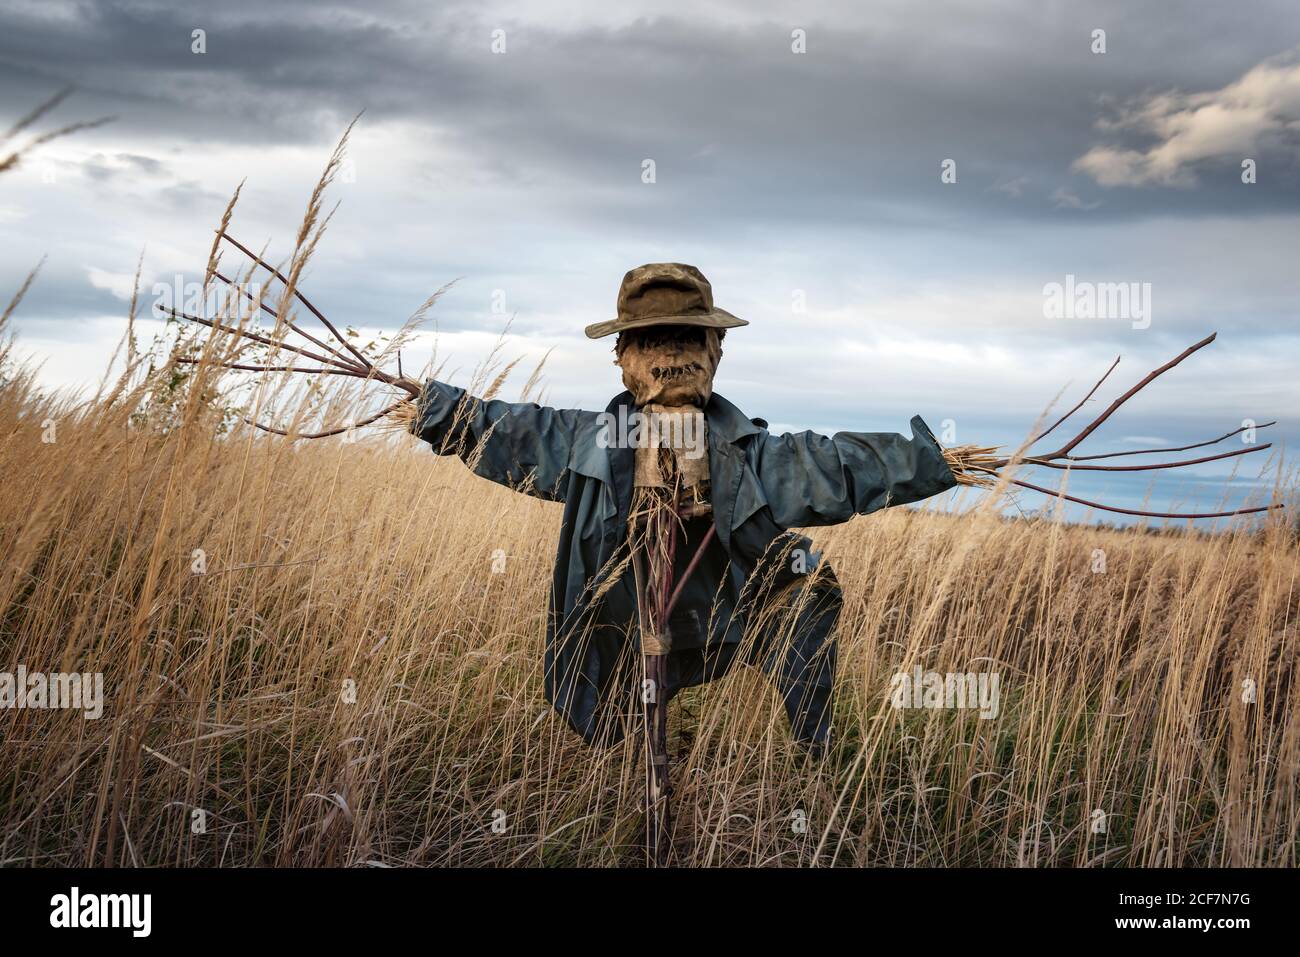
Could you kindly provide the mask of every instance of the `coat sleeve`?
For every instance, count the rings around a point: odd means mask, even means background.
[[[498,400],[481,400],[462,389],[429,379],[422,390],[412,431],[441,455],[456,454],[477,474],[505,486],[550,501],[563,501],[565,489],[564,479],[579,431],[590,428],[597,414],[578,410],[559,410],[530,403],[510,403]]]
[[[893,433],[863,433],[841,432],[829,437],[810,431],[777,436],[764,432],[757,440],[755,469],[774,518],[782,528],[840,524],[856,514],[866,514],[885,507],[918,501],[953,487],[957,483],[935,438],[919,415],[911,419],[912,439]]]

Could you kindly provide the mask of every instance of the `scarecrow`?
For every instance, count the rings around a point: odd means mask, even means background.
[[[601,413],[481,399],[433,378],[423,384],[381,371],[295,288],[292,293],[328,329],[333,341],[310,335],[287,312],[258,301],[282,330],[299,334],[314,348],[300,347],[203,317],[175,315],[319,362],[317,367],[250,365],[226,356],[179,359],[251,371],[325,373],[379,382],[405,394],[396,402],[352,425],[306,433],[250,423],[266,430],[305,439],[335,435],[395,414],[438,453],[459,455],[478,475],[564,507],[550,598],[543,673],[545,697],[589,745],[619,742],[629,717],[643,721],[646,750],[647,858],[658,865],[667,862],[670,837],[667,710],[674,693],[724,675],[738,662],[762,668],[778,688],[795,739],[819,756],[828,743],[836,652],[832,634],[843,603],[836,576],[797,529],[836,524],[884,508],[918,501],[960,484],[986,487],[1005,482],[1106,510],[1146,516],[1207,517],[1262,511],[1277,505],[1189,515],[1124,509],[1065,495],[1012,477],[1012,465],[1118,471],[1173,467],[1265,450],[1268,444],[1182,461],[1140,465],[1094,465],[1090,460],[1173,450],[1168,448],[1078,457],[1071,451],[1133,394],[1215,338],[1211,335],[1141,380],[1059,450],[1035,456],[1026,452],[1087,402],[1114,369],[1114,364],[1081,402],[1009,458],[981,445],[943,449],[920,416],[912,417],[910,438],[895,433],[773,433],[713,390],[726,332],[748,323],[714,305],[710,283],[694,265],[655,262],[628,271],[619,289],[616,318],[586,327],[591,339],[615,336],[614,354],[625,388]],[[291,288],[280,273],[223,232],[228,241]],[[1182,449],[1215,444],[1238,431]]]
[[[476,399],[435,379],[423,388],[414,432],[440,452],[460,453],[484,477],[564,505],[547,628],[544,680],[547,699],[588,743],[612,743],[622,734],[621,710],[634,699],[643,703],[649,748],[650,850],[661,861],[667,845],[667,703],[678,690],[721,676],[740,658],[773,676],[796,739],[819,751],[827,740],[835,659],[832,632],[842,605],[834,573],[820,564],[809,539],[786,529],[840,523],[858,514],[926,498],[957,484],[941,449],[920,417],[912,420],[912,436],[862,433],[774,435],[713,390],[725,332],[747,323],[714,305],[710,284],[695,266],[660,262],[628,271],[619,290],[617,319],[586,327],[588,338],[616,336],[615,355],[626,390],[613,398],[603,414]],[[643,675],[626,666],[628,648],[639,648]],[[763,623],[763,631],[742,642],[751,621]],[[790,609],[795,619],[770,613],[777,602]]]

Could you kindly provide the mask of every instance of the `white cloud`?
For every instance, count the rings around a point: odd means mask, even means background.
[[[1059,187],[1051,194],[1050,198],[1053,203],[1053,208],[1060,209],[1090,210],[1098,207],[1101,203],[1097,202],[1086,203],[1074,192],[1064,187]]]
[[[1143,150],[1102,144],[1092,148],[1074,162],[1073,168],[1090,176],[1102,186],[1190,186],[1196,184],[1194,165],[1206,161],[1251,159],[1268,137],[1300,132],[1300,48],[1259,63],[1239,79],[1217,90],[1196,93],[1170,92],[1141,97],[1129,103],[1116,119],[1100,122],[1102,130],[1120,132],[1129,131],[1155,138],[1153,144]]]
[[[1128,435],[1121,437],[1118,441],[1122,444],[1139,445],[1145,447],[1159,447],[1171,444],[1167,439],[1157,436],[1135,435]]]
[[[1029,177],[1025,176],[1016,176],[1016,177],[1000,181],[993,186],[989,188],[991,191],[1003,193],[1013,198],[1018,199],[1022,196],[1025,188],[1030,182]]]
[[[135,275],[130,273],[115,273],[93,266],[86,266],[88,280],[94,288],[106,290],[119,300],[127,301],[131,299],[135,286]]]

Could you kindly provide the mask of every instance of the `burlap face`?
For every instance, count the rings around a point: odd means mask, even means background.
[[[669,407],[686,406],[704,407],[711,396],[713,379],[722,354],[718,330],[703,327],[666,325],[628,331],[622,334],[615,363],[620,366],[624,385],[634,396],[638,405],[653,403]]]

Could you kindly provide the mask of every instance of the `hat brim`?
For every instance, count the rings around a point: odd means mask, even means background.
[[[739,318],[722,309],[714,308],[710,313],[645,317],[632,320],[608,320],[587,326],[584,332],[588,338],[596,339],[627,330],[659,325],[683,325],[724,329],[748,325],[747,321]]]

